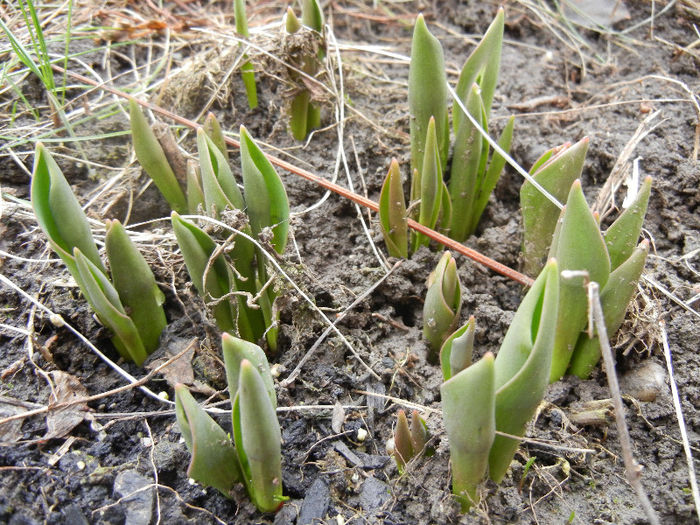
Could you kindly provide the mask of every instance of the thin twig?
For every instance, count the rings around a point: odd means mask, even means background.
[[[588,284],[590,296],[592,300],[590,306],[599,340],[607,378],[615,413],[616,425],[623,454],[623,458],[628,481],[635,491],[642,507],[649,521],[653,525],[661,524],[653,508],[641,482],[642,467],[635,459],[632,452],[632,445],[625,417],[624,408],[616,372],[614,358],[609,343],[605,321],[599,294],[599,285],[595,281]]]
[[[12,421],[47,413],[51,411],[55,411],[78,404],[83,404],[94,401],[132,389],[132,388],[142,386],[152,379],[157,373],[168,366],[188,352],[194,344],[195,340],[192,340],[185,349],[162,364],[137,381],[111,390],[90,396],[71,399],[72,400],[52,404],[4,418],[0,420],[0,426]]]
[[[674,375],[671,352],[666,331],[665,322],[660,319],[660,327],[665,360],[669,376],[673,403],[679,425],[683,447],[687,462],[689,479],[697,516],[700,521],[700,494],[694,468],[694,461],[688,437],[677,386]]]

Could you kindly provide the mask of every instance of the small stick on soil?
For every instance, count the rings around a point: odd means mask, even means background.
[[[37,409],[9,416],[0,420],[0,427],[8,422],[38,415],[61,409],[78,404],[83,404],[102,399],[106,397],[120,393],[145,384],[153,378],[157,373],[171,364],[186,354],[194,344],[197,339],[193,339],[184,350],[171,358],[161,365],[154,369],[145,376],[135,382],[98,394],[90,396],[72,399],[73,400],[52,404],[47,406],[43,406]]]
[[[623,458],[628,481],[635,491],[642,507],[649,521],[653,525],[661,524],[649,500],[641,481],[642,466],[637,463],[632,452],[632,445],[627,426],[622,399],[616,373],[614,359],[609,342],[602,308],[599,295],[599,285],[595,282],[589,282],[589,296],[592,300],[589,306],[592,311],[592,315],[598,335],[607,378],[615,413],[616,424],[623,453]]]
[[[660,319],[660,325],[664,354],[665,359],[669,376],[673,403],[679,425],[683,447],[688,466],[689,480],[694,501],[697,516],[700,521],[700,493],[698,486],[694,468],[694,461],[688,437],[685,423],[673,370],[672,358],[664,321]]]

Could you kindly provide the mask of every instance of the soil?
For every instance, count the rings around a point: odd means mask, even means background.
[[[297,523],[646,523],[646,517],[626,479],[605,376],[600,369],[587,382],[569,376],[551,386],[503,483],[484,483],[482,505],[463,516],[450,493],[449,451],[439,412],[440,370],[426,361],[427,348],[422,339],[422,303],[426,278],[439,259],[440,250],[423,248],[386,275],[383,244],[375,215],[280,169],[291,202],[293,239],[281,264],[299,287],[336,323],[346,342],[333,333],[317,344],[327,325],[291,286],[283,285],[279,353],[270,359],[280,372],[277,384],[283,442],[283,482],[289,501],[277,515],[260,515],[242,492],[230,500],[187,479],[188,455],[170,405],[132,386],[73,409],[19,419],[0,427],[0,522],[15,524],[53,523]],[[500,79],[492,113],[494,134],[515,113],[514,159],[527,169],[547,148],[589,136],[590,146],[582,181],[589,202],[593,202],[642,121],[657,110],[653,129],[626,154],[625,176],[638,156],[640,173],[655,178],[644,233],[654,248],[625,324],[614,340],[635,458],[643,467],[642,482],[662,523],[697,523],[678,419],[672,403],[670,381],[675,379],[693,453],[700,447],[699,324],[700,176],[698,161],[698,56],[693,3],[626,2],[630,16],[603,32],[578,28],[576,40],[560,20],[549,20],[528,1],[506,2],[506,30]],[[323,105],[325,127],[301,145],[289,137],[282,108],[290,90],[284,71],[268,56],[255,56],[261,106],[248,111],[239,75],[223,80],[232,60],[220,40],[185,27],[178,36],[192,41],[173,52],[167,84],[150,99],[190,119],[198,116],[218,85],[211,108],[228,131],[243,125],[274,154],[376,200],[391,157],[398,158],[406,177],[409,159],[406,63],[359,46],[378,46],[408,56],[413,17],[421,10],[444,47],[451,81],[498,8],[494,2],[376,3],[378,7],[340,2],[326,5],[326,16],[343,48],[341,52],[346,119],[339,135],[330,96]],[[0,175],[3,192],[0,242],[2,275],[28,295],[1,286],[0,418],[49,405],[53,395],[97,395],[129,384],[47,311],[59,315],[114,361],[119,357],[40,231],[28,204],[33,145],[7,140]],[[190,383],[224,410],[216,419],[231,430],[217,332],[191,285],[168,224],[169,208],[132,159],[129,136],[121,135],[82,143],[92,164],[80,163],[76,142],[49,143],[80,200],[93,218],[146,224],[135,228],[165,295],[169,325],[150,363],[179,352],[195,339]],[[462,320],[473,314],[477,321],[477,354],[496,351],[524,292],[520,285],[459,256],[459,273],[464,289]],[[465,244],[513,268],[519,268],[521,226],[518,205],[521,177],[509,166],[497,187],[476,233]],[[436,454],[414,461],[402,477],[385,450],[399,406],[421,405]],[[144,63],[166,47],[165,35],[146,34],[140,42],[82,57],[103,76],[120,76],[117,85],[128,86],[131,67]],[[129,129],[122,112],[108,118],[75,120],[78,136]],[[143,385],[173,400],[172,376],[158,372]],[[277,20],[283,6],[277,2],[256,7],[250,25]],[[41,86],[28,76],[20,90],[37,107],[45,103]],[[274,30],[253,37],[265,51],[280,57]],[[283,382],[311,348],[313,353],[291,385]],[[121,369],[139,379],[147,370],[119,361]],[[662,350],[666,337],[675,369],[670,377]],[[179,1],[165,6],[181,20],[189,14]],[[584,419],[595,401],[603,403],[603,417]],[[337,64],[321,81],[339,87]],[[85,104],[97,103],[100,90],[87,93]],[[91,40],[74,40],[73,47],[89,49]],[[195,152],[191,134],[183,142],[184,150]],[[33,124],[22,113],[14,126]],[[368,290],[368,295],[349,311],[347,307]],[[348,346],[374,371],[368,373]],[[341,148],[348,168],[336,161]],[[232,167],[238,171],[237,153],[232,151]],[[5,90],[3,103],[18,95]],[[46,130],[33,130],[32,141]],[[69,97],[83,95],[76,86]]]

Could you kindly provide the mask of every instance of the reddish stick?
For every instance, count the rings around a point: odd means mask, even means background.
[[[531,286],[534,281],[525,275],[484,255],[477,251],[467,247],[456,241],[411,219],[408,219],[408,226],[416,231],[425,235],[439,243],[494,271],[526,286]],[[271,163],[344,197],[377,213],[379,208],[377,203],[325,179],[274,156],[264,153]],[[194,129],[201,128],[200,124],[180,116],[149,102],[140,100],[116,88],[104,84],[100,84],[92,79],[64,69],[54,64],[53,69],[62,74],[66,74],[79,81],[123,98],[131,100],[153,111],[178,123]],[[240,143],[232,138],[225,137],[226,143],[240,149]]]

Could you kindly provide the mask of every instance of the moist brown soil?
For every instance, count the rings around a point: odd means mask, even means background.
[[[610,411],[590,425],[578,418],[581,408],[610,397],[604,373],[598,369],[587,382],[569,376],[552,386],[509,471],[502,484],[484,483],[482,505],[464,517],[450,494],[449,452],[439,413],[440,370],[427,362],[421,330],[425,280],[439,258],[439,250],[422,248],[375,287],[386,272],[372,246],[385,253],[375,217],[334,193],[317,206],[325,191],[280,169],[291,203],[293,240],[281,264],[302,290],[332,319],[344,311],[337,328],[374,374],[370,374],[336,334],[315,345],[327,325],[290,285],[280,299],[280,350],[270,361],[278,364],[282,383],[308,351],[314,350],[295,382],[278,388],[283,445],[283,483],[290,500],[276,516],[259,514],[242,492],[231,499],[187,480],[188,455],[170,407],[133,387],[89,403],[83,422],[57,437],[47,432],[47,416],[29,417],[0,427],[0,523],[450,523],[646,523],[646,519],[626,479],[618,436]],[[651,3],[628,5],[631,18],[614,25],[617,34],[580,29],[577,45],[519,1],[506,3],[506,41],[493,113],[493,135],[513,112],[517,116],[512,157],[527,169],[547,148],[589,136],[590,146],[582,181],[589,202],[593,202],[638,125],[656,109],[655,129],[637,144],[629,159],[641,157],[640,170],[655,179],[644,232],[653,247],[638,295],[619,334],[614,339],[635,457],[643,467],[643,485],[663,523],[690,523],[697,520],[660,340],[667,335],[691,447],[699,447],[700,322],[690,300],[698,294],[700,172],[697,160],[697,127],[698,53],[683,47],[697,41],[692,13],[673,6],[649,23]],[[217,331],[191,285],[169,228],[168,207],[153,187],[139,193],[147,178],[130,160],[128,136],[83,143],[91,161],[122,168],[117,184],[96,195],[114,173],[58,158],[82,204],[94,197],[88,213],[96,219],[117,218],[130,224],[152,221],[138,230],[159,236],[142,244],[165,294],[169,325],[151,362],[182,350],[196,337],[191,363],[195,384],[215,401],[227,401]],[[124,385],[126,381],[67,330],[13,289],[1,287],[0,417],[48,404],[58,371],[69,373],[93,396]],[[406,91],[407,64],[362,49],[341,52],[346,105],[342,138],[351,180],[340,163],[338,182],[376,200],[391,157],[399,159],[406,177],[409,155]],[[5,155],[0,175],[3,190],[1,274],[80,331],[112,360],[118,358],[106,331],[97,324],[24,203],[29,197],[29,176]],[[340,3],[328,7],[335,38],[349,46],[380,45],[403,55],[409,54],[412,17],[421,9],[444,46],[449,70],[457,71],[495,13],[495,2],[378,3],[379,8]],[[324,128],[302,146],[288,136],[282,101],[290,92],[267,57],[257,56],[260,108],[248,111],[238,74],[225,84],[211,108],[228,131],[245,124],[252,135],[298,165],[331,180],[340,143],[331,100],[324,105]],[[496,352],[524,292],[520,285],[460,257],[459,272],[464,288],[463,318],[473,314],[478,322],[476,353]],[[519,268],[521,228],[518,199],[521,177],[509,167],[494,192],[477,232],[465,244],[513,268]],[[152,100],[188,118],[196,117],[229,66],[230,56],[197,42],[173,58],[175,67],[190,59],[196,73],[170,75],[168,87]],[[398,407],[407,402],[423,406],[436,454],[415,461],[402,477],[385,451]],[[127,129],[127,121],[120,115],[78,126],[80,135]],[[172,386],[160,372],[144,385],[173,399]],[[29,78],[21,88],[29,100],[43,101],[41,87]],[[31,145],[16,149],[22,162],[31,170]],[[126,362],[119,365],[138,379],[146,371]],[[112,71],[128,71],[128,63],[112,55]],[[145,60],[143,44],[135,44],[132,57]],[[267,5],[259,13],[282,13],[282,5]],[[273,54],[280,51],[269,38],[259,43]],[[75,154],[73,142],[50,149]],[[371,287],[371,291],[354,309],[345,309]],[[342,413],[314,405],[344,405]],[[230,419],[224,413],[217,420],[230,431]],[[232,151],[232,166],[238,171],[238,152]],[[640,388],[639,374],[652,385]],[[194,152],[191,137],[183,145]]]

